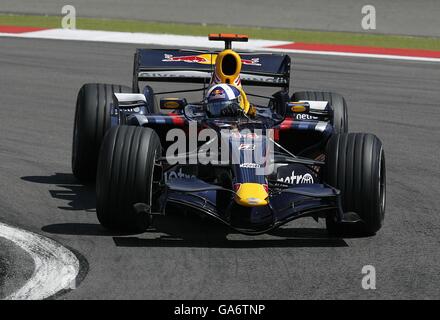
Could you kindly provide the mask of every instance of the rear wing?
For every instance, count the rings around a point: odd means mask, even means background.
[[[133,78],[133,88],[134,92],[139,92],[139,81],[174,82],[197,83],[209,84],[215,65],[215,61],[218,52],[208,51],[169,49],[137,49],[134,59]],[[290,58],[288,55],[268,53],[239,53],[242,60],[242,69],[240,75],[242,84],[247,85],[277,87],[289,88],[290,76]]]

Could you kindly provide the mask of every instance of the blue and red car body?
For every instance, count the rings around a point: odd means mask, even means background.
[[[252,120],[247,117],[212,119],[205,116],[200,103],[190,104],[166,113],[157,113],[155,108],[147,102],[138,106],[136,110],[119,106],[115,102],[112,113],[112,123],[134,125],[153,128],[158,134],[164,149],[171,143],[165,139],[167,131],[174,128],[188,129],[191,121],[197,123],[197,129],[212,128],[221,137],[221,129],[230,128],[240,132],[258,132],[262,139],[251,142],[264,144],[270,132],[275,148],[270,164],[276,169],[267,174],[256,173],[267,162],[253,168],[243,155],[251,150],[237,150],[236,145],[247,144],[245,136],[230,136],[226,138],[229,148],[238,152],[240,162],[225,164],[178,164],[170,165],[164,156],[160,158],[162,180],[160,196],[154,203],[152,213],[162,214],[168,204],[176,204],[212,217],[245,234],[257,234],[266,232],[295,219],[307,216],[317,218],[332,215],[340,222],[347,218],[342,209],[339,190],[325,183],[322,173],[325,162],[324,150],[326,143],[334,132],[331,104],[327,104],[317,113],[310,116],[310,109],[305,112],[294,112],[289,107],[290,57],[282,54],[262,53],[240,53],[240,58],[249,62],[243,65],[240,75],[242,85],[278,87],[279,91],[271,97],[269,105],[255,105],[256,115]],[[140,82],[178,82],[203,84],[201,91],[205,91],[213,75],[215,64],[212,57],[219,53],[208,51],[153,49],[138,49],[135,55],[133,73],[133,92],[141,93]],[[239,188],[244,184],[262,185],[267,193],[266,205],[244,205],[237,200]],[[179,156],[187,160],[192,154],[188,152]],[[226,181],[218,181],[223,173]]]

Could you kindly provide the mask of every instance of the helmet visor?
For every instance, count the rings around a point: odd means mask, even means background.
[[[211,102],[207,103],[207,112],[210,117],[215,117],[226,116],[231,114],[237,113],[240,108],[237,98],[233,100],[225,101]]]

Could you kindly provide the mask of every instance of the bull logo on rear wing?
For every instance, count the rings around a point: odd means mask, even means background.
[[[164,54],[164,59],[161,60],[164,62],[183,62],[190,63],[205,64],[209,64],[214,65],[216,61],[217,54],[209,54],[191,55],[179,56],[175,56],[171,54]],[[260,59],[258,58],[252,58],[248,59],[241,59],[242,64],[246,65],[255,66],[261,66]]]

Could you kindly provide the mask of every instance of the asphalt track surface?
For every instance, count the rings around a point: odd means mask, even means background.
[[[361,10],[364,5],[372,5],[376,7],[377,20],[377,29],[366,31],[376,33],[433,36],[440,37],[440,3],[436,0],[395,0],[391,1],[371,0],[260,0],[178,0],[124,0],[71,0],[65,3],[55,0],[1,0],[0,5],[0,12],[9,12],[29,14],[39,14],[60,15],[62,6],[66,4],[74,5],[79,17],[115,18],[154,21],[196,23],[214,23],[263,27],[293,28],[336,31],[365,32],[360,25],[363,17]]]
[[[177,212],[170,216],[156,221],[155,228],[143,234],[128,235],[107,232],[99,226],[95,213],[94,188],[81,185],[72,177],[70,165],[72,131],[76,93],[85,82],[130,83],[134,45],[2,38],[0,42],[0,221],[51,237],[81,254],[90,266],[81,286],[61,297],[68,299],[118,298],[175,299],[218,299],[389,298],[440,298],[440,200],[438,192],[440,185],[439,141],[440,133],[440,64],[436,63],[310,55],[293,55],[293,85],[295,89],[332,90],[344,94],[349,104],[350,131],[365,131],[374,133],[382,139],[386,151],[388,178],[387,189],[388,193],[385,226],[375,237],[328,239],[322,220],[317,224],[311,219],[299,220],[267,235],[252,237],[232,233],[218,224],[192,217],[183,217]],[[374,265],[377,273],[377,289],[367,291],[361,288],[362,270],[364,265]],[[162,83],[154,88],[165,89]]]
[[[0,237],[0,246],[1,250],[0,257],[0,299],[5,298],[19,289],[31,278],[34,268],[34,262],[32,258],[29,254],[13,243],[13,242]]]

